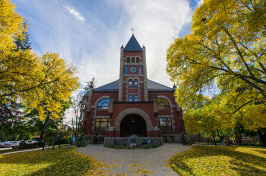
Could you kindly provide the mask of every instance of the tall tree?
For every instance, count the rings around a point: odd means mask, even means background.
[[[55,112],[60,112],[62,108],[59,103],[62,101],[66,101],[73,91],[77,89],[79,85],[78,80],[76,68],[71,65],[67,65],[65,61],[59,57],[59,54],[51,53],[48,52],[41,57],[39,57],[23,44],[27,44],[27,26],[22,17],[14,11],[15,7],[9,0],[2,0],[0,3],[1,14],[0,15],[0,41],[1,39],[0,48],[0,100],[2,104],[8,103],[18,98],[26,107],[29,106],[38,110],[40,119],[45,119],[44,108],[52,112],[54,118],[58,117]],[[42,102],[46,102],[46,107],[42,106]],[[52,93],[47,94],[47,90]]]
[[[257,115],[251,126],[254,129],[266,128],[265,118],[266,88],[266,70],[265,66],[266,62],[266,40],[265,36],[266,32],[266,5],[265,1],[261,0],[205,0],[199,8],[194,13],[191,29],[191,33],[181,38],[176,39],[170,46],[167,52],[167,71],[173,81],[176,81],[178,88],[176,93],[179,104],[187,109],[195,107],[191,100],[202,101],[202,99],[199,95],[204,88],[211,84],[215,83],[222,93],[224,98],[228,98],[223,103],[228,106],[225,102],[229,102],[230,97],[234,97],[235,106],[229,106],[234,118],[235,124],[237,117],[241,117],[241,121],[251,118],[250,114]],[[244,123],[245,128],[249,126]]]

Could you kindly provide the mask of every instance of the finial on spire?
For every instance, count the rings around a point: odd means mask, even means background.
[[[132,26],[131,31],[132,29],[132,35],[134,35],[134,28]]]

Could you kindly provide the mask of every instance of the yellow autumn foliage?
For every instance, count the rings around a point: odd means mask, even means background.
[[[170,158],[168,161],[168,165],[178,174],[183,176],[187,176],[194,175],[192,176],[211,175],[224,175],[231,176],[240,175],[250,176],[261,175],[266,175],[266,149],[262,148],[243,147],[221,146],[216,147],[214,146],[192,146],[192,148],[182,153],[178,153]]]
[[[59,54],[47,52],[47,53],[40,57],[30,49],[18,50],[15,43],[15,38],[20,38],[21,41],[27,36],[27,26],[25,23],[24,18],[15,12],[15,5],[8,0],[1,0],[0,3],[0,42],[0,99],[1,103],[18,102],[22,102],[25,108],[36,109],[40,120],[44,120],[48,111],[51,115],[50,118],[54,119],[59,118],[59,115],[62,109],[62,102],[66,101],[73,91],[77,89],[79,85],[76,68],[71,65],[68,65],[63,59],[59,57]]]

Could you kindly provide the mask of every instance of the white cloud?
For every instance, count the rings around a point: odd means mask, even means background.
[[[85,20],[85,19],[80,13],[67,3],[66,4],[65,6],[64,6],[66,10],[78,20],[82,22],[86,21]]]
[[[203,0],[195,0],[197,1],[197,5],[200,6],[203,2]]]
[[[133,27],[135,36],[141,46],[145,45],[146,49],[148,79],[152,80],[171,87],[173,84],[166,72],[166,51],[170,44],[174,42],[174,38],[178,37],[182,28],[191,22],[192,12],[188,0],[126,0],[128,1],[120,0],[116,1],[110,0],[100,1],[69,1],[71,5],[65,2],[68,0],[55,0],[40,1],[30,0],[22,2],[15,0],[17,4],[18,10],[23,8],[23,15],[30,25],[30,41],[34,50],[40,55],[44,54],[47,51],[56,52],[69,63],[73,63],[78,68],[80,81],[83,86],[94,77],[96,78],[96,86],[100,86],[119,79],[120,46],[126,45],[132,34],[131,28]],[[69,19],[69,12],[78,20],[74,21]],[[66,4],[64,7],[60,4]]]

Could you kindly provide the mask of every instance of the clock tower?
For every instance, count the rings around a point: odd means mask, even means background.
[[[133,33],[130,39],[124,49],[123,45],[121,48],[120,57],[120,69],[119,90],[119,94],[118,101],[121,102],[139,102],[148,101],[148,92],[147,77],[146,58],[146,54],[144,45],[142,48],[141,48]]]

